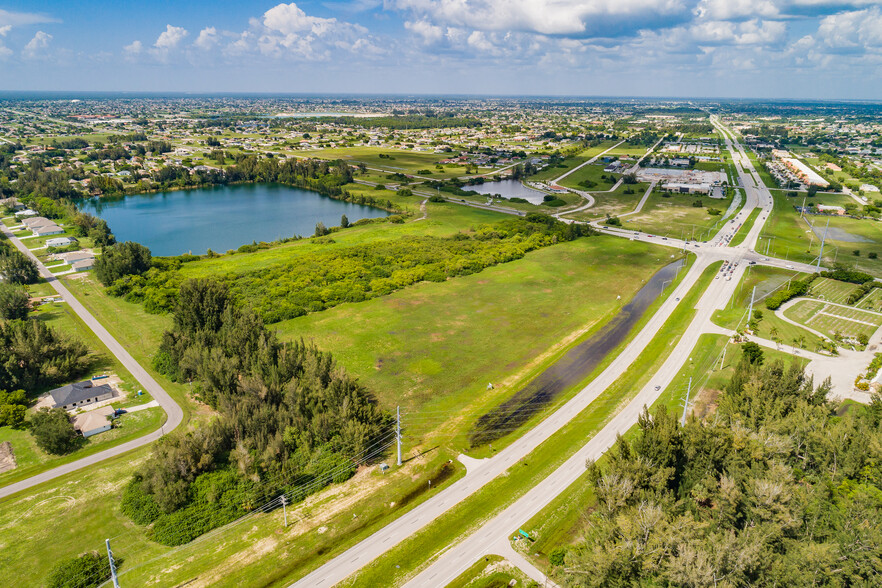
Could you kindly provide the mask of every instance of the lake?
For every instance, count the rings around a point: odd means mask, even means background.
[[[185,253],[202,254],[209,249],[221,253],[255,241],[271,241],[296,235],[312,236],[319,221],[329,227],[338,226],[344,213],[351,223],[364,218],[388,216],[389,212],[376,208],[332,199],[316,192],[275,184],[240,184],[128,196],[119,200],[88,199],[79,203],[80,209],[106,220],[118,241],[135,241],[146,246],[157,256],[173,256]]]
[[[542,204],[545,193],[528,187],[521,183],[519,180],[508,179],[497,182],[492,181],[481,184],[463,186],[462,189],[476,192],[480,194],[494,195],[498,194],[505,198],[510,198],[515,197],[522,198],[534,204]]]

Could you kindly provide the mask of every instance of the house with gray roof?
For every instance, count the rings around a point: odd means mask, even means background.
[[[87,380],[60,387],[49,392],[53,400],[53,407],[60,407],[66,410],[75,410],[78,408],[113,398],[114,394],[113,390],[109,385],[105,384],[94,386],[92,380]]]

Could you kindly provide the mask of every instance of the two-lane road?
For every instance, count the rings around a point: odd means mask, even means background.
[[[40,261],[35,257],[13,233],[0,223],[0,228],[20,251],[36,262],[40,273],[71,308],[96,335],[109,350],[166,412],[167,420],[159,430],[114,447],[57,467],[13,484],[0,488],[0,499],[18,492],[102,461],[150,443],[176,428],[183,421],[183,410],[141,365],[120,345],[100,323]]]

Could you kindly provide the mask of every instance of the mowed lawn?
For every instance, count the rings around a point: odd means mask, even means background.
[[[315,341],[320,348],[332,350],[342,365],[373,389],[387,409],[401,404],[407,413],[432,412],[441,423],[461,409],[486,407],[512,395],[531,366],[606,322],[625,304],[651,275],[670,259],[665,249],[606,236],[586,238],[534,251],[521,260],[486,269],[479,274],[451,279],[443,283],[423,283],[382,298],[355,304],[345,304],[326,311],[279,323],[276,327],[283,338],[305,338]]]
[[[730,199],[719,200],[696,194],[676,194],[670,197],[664,197],[654,191],[647,200],[641,212],[621,219],[625,228],[674,237],[684,236],[704,241],[710,239],[723,224],[722,214],[729,207]],[[707,208],[714,208],[723,212],[719,215],[710,215]],[[692,204],[700,200],[704,206],[698,207]]]
[[[814,262],[819,254],[821,238],[829,219],[829,228],[823,254],[823,264],[831,267],[834,261],[851,264],[858,270],[882,277],[882,224],[872,219],[854,219],[849,217],[808,215],[803,219],[793,207],[802,205],[803,197],[790,198],[782,193],[774,193],[774,208],[764,227],[762,239],[773,238],[768,255],[808,263]],[[838,195],[823,195],[819,194],[812,199],[807,199],[807,203],[838,205],[854,201]],[[868,253],[876,253],[878,259],[869,259]],[[817,229],[817,234],[812,235],[811,224]]]
[[[422,152],[378,147],[349,147],[297,152],[298,155],[329,160],[339,159],[355,163],[363,163],[369,167],[374,167],[386,170],[408,174],[415,174],[421,170],[428,169],[432,171],[432,176],[441,179],[466,175],[466,169],[464,165],[443,164],[443,170],[439,170],[434,167],[440,162],[456,155],[451,153]],[[479,168],[479,173],[485,173],[495,168]]]
[[[845,337],[857,338],[861,333],[869,337],[882,323],[882,315],[850,307],[845,307],[814,300],[801,300],[783,312],[786,317],[819,331],[832,339],[837,333]]]

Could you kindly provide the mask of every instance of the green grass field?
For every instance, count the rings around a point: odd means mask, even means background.
[[[429,169],[433,172],[431,178],[444,179],[466,175],[465,165],[443,164],[443,170],[438,170],[435,166],[441,161],[451,157],[455,154],[444,153],[422,152],[407,150],[364,146],[366,147],[332,148],[310,151],[298,151],[296,155],[331,160],[340,159],[354,163],[363,163],[370,167],[407,174],[414,174],[423,169]],[[478,173],[485,173],[493,170],[493,168],[480,168]],[[390,158],[380,157],[381,154],[390,156]]]
[[[781,193],[774,193],[774,208],[766,222],[761,240],[772,238],[768,255],[806,263],[815,261],[820,251],[820,241],[828,221],[830,229],[824,249],[823,265],[832,266],[834,261],[852,264],[856,269],[877,276],[882,276],[882,259],[869,259],[869,252],[882,257],[882,223],[869,219],[854,219],[846,217],[806,215],[803,220],[793,207],[802,205],[803,197],[790,198]],[[815,204],[841,205],[845,196],[818,194],[813,200]],[[816,227],[819,234],[813,235],[810,223]],[[860,253],[856,257],[853,253],[854,249]]]
[[[621,219],[625,228],[672,237],[695,239],[702,241],[710,239],[723,224],[723,215],[708,215],[708,208],[713,208],[725,212],[731,200],[716,200],[698,195],[676,195],[666,198],[655,192],[647,199],[641,212]],[[699,208],[692,205],[697,200],[701,200],[704,206]]]
[[[725,308],[714,314],[713,321],[718,325],[735,330],[746,327],[748,310],[753,288],[757,287],[754,308],[763,312],[763,318],[758,324],[755,334],[766,339],[776,339],[789,345],[804,344],[806,349],[813,350],[817,349],[821,341],[819,337],[808,331],[778,318],[773,311],[766,309],[762,301],[768,294],[786,286],[787,282],[794,279],[802,279],[807,276],[790,270],[759,266],[750,266],[734,295]]]
[[[47,454],[38,448],[31,435],[26,430],[14,430],[8,427],[0,427],[0,441],[10,441],[16,456],[17,468],[0,474],[0,486],[7,485],[49,469],[75,460],[119,444],[157,429],[165,419],[165,413],[157,407],[123,416],[120,420],[120,428],[87,439],[83,446],[75,452],[61,456]],[[82,322],[66,303],[49,303],[41,306],[31,313],[32,317],[45,323],[68,337],[82,341],[93,354],[89,374],[116,374],[121,380],[120,387],[128,397],[112,404],[116,407],[130,407],[150,401],[151,397],[145,394],[139,397],[135,394],[140,387],[137,381],[112,355],[98,338]],[[36,285],[29,287],[29,295],[42,294],[46,288]]]
[[[652,376],[673,349],[673,344],[686,328],[694,315],[694,307],[720,265],[714,263],[704,273],[677,308],[659,333],[627,371],[591,405],[504,475],[496,479],[425,528],[382,556],[360,572],[358,576],[343,583],[346,586],[374,586],[394,582],[399,583],[429,562],[427,555],[434,554],[456,538],[478,526],[543,479],[592,437]]]
[[[605,164],[602,163],[596,164],[585,165],[568,176],[561,181],[561,185],[568,187],[591,192],[596,191],[610,190],[622,175],[604,171]]]
[[[832,339],[835,334],[850,338],[857,338],[861,333],[869,337],[882,323],[882,316],[855,308],[838,306],[815,300],[801,300],[783,312],[785,316],[820,332]]]
[[[304,337],[315,341],[320,348],[332,350],[343,366],[373,389],[388,409],[401,404],[407,412],[442,411],[461,418],[460,410],[469,412],[465,423],[456,423],[461,430],[475,414],[516,392],[516,384],[541,361],[568,344],[595,331],[615,313],[668,258],[665,249],[611,237],[593,237],[534,251],[523,259],[441,283],[424,283],[387,296],[355,304],[344,304],[332,309],[279,323],[276,328],[285,339]],[[486,391],[489,381],[495,384],[495,390]],[[428,421],[429,429],[441,423]],[[601,282],[605,288],[591,288]]]
[[[831,302],[842,304],[846,304],[848,298],[858,287],[854,284],[839,281],[827,278],[818,278],[812,282],[810,289],[810,296]]]

